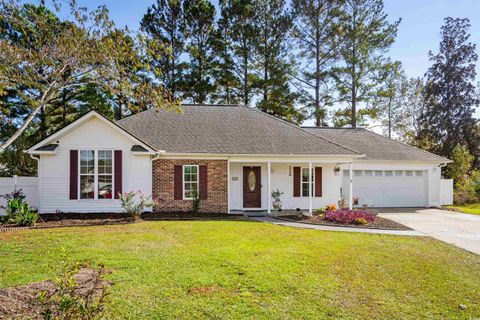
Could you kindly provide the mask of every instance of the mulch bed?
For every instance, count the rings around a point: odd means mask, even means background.
[[[343,224],[326,221],[323,216],[315,215],[311,216],[299,215],[290,215],[286,216],[277,217],[277,218],[292,221],[313,224],[332,226],[352,227],[357,228],[385,229],[390,230],[413,230],[405,226],[394,221],[377,216],[375,217],[374,221],[365,225],[357,225]]]
[[[44,319],[41,315],[43,307],[38,298],[39,293],[43,291],[47,291],[47,296],[51,296],[57,290],[54,281],[48,280],[27,285],[0,289],[0,319]],[[102,275],[100,270],[88,268],[83,268],[74,276],[77,286],[76,292],[78,296],[83,298],[90,297],[94,297],[100,295],[103,289],[111,285],[110,282],[102,279]]]
[[[156,213],[147,212],[142,215],[141,219],[135,220],[123,213],[69,213],[47,214],[42,214],[36,225],[32,227],[20,227],[13,225],[0,225],[0,232],[31,229],[53,228],[60,227],[91,226],[113,225],[134,223],[142,221],[165,220],[237,220],[244,215],[212,213],[185,213],[181,212],[171,213]]]

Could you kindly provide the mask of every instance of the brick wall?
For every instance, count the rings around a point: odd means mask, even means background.
[[[153,161],[153,191],[152,189],[153,198],[157,204],[154,211],[163,212],[187,212],[191,211],[192,205],[192,200],[174,200],[174,166],[190,164],[195,165],[207,165],[207,175],[208,187],[207,200],[200,200],[200,212],[211,213],[226,213],[228,210],[228,193],[227,160],[173,160],[159,159]]]

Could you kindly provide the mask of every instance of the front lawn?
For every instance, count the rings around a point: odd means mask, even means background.
[[[53,277],[51,266],[58,266],[62,245],[75,259],[88,260],[95,264],[103,264],[114,272],[107,277],[115,283],[111,289],[108,317],[112,319],[281,319],[291,318],[314,319],[468,319],[480,317],[480,257],[457,248],[429,238],[334,232],[298,229],[248,221],[162,221],[122,225],[89,227],[76,227],[0,233],[0,287],[20,285]],[[465,305],[467,309],[461,310],[459,305]]]
[[[454,210],[470,214],[473,214],[480,215],[480,203],[473,203],[475,204],[456,205],[449,206],[446,208],[454,209]]]

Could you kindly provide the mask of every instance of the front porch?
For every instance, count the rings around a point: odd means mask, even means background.
[[[228,207],[230,213],[239,212],[255,212],[270,214],[274,212],[272,205],[273,200],[271,195],[272,191],[279,190],[282,194],[280,198],[282,203],[282,210],[296,212],[300,211],[312,214],[315,209],[324,207],[329,204],[337,204],[343,195],[347,194],[351,195],[354,193],[342,191],[342,172],[339,165],[346,165],[352,171],[352,162],[345,159],[304,159],[298,160],[270,159],[261,161],[253,159],[229,159],[228,164]],[[351,198],[346,200],[351,208],[353,202]],[[352,189],[352,179],[348,188]]]

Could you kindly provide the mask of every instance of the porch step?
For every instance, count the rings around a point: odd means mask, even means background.
[[[244,216],[251,217],[265,217],[267,214],[267,212],[265,211],[243,211]]]

